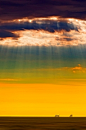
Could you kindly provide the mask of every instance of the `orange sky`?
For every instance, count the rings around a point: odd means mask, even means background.
[[[75,116],[86,116],[86,103],[85,105],[86,98],[86,94],[85,81],[82,82],[82,79],[78,84],[77,82],[79,81],[73,80],[75,81],[70,80],[72,81],[66,82],[65,81],[59,84],[5,84],[1,83],[0,86],[0,115],[3,116],[53,116],[56,114],[60,114],[60,116],[68,116],[71,114],[73,114]]]

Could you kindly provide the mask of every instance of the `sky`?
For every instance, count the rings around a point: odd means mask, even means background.
[[[0,0],[0,116],[55,116],[56,114],[62,116],[68,116],[72,114],[75,116],[86,116],[86,87],[85,89],[86,83],[86,23],[86,1],[76,0],[20,0]]]

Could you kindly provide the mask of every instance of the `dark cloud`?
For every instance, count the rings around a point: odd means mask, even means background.
[[[86,0],[74,0],[72,1],[81,2],[86,2]]]
[[[85,19],[86,17],[86,0],[81,0],[83,1],[79,0],[14,0],[16,1],[12,0],[0,0],[0,20],[9,20],[22,18],[27,17],[31,18],[36,17],[43,17],[54,16],[58,16],[62,17],[67,18],[67,17],[72,18]]]
[[[75,40],[71,38],[64,38],[64,40],[69,41]]]
[[[1,30],[0,31],[0,39],[6,38],[9,37],[14,38],[18,38],[18,35],[16,35],[13,33],[9,31]]]
[[[40,21],[41,20],[37,21],[34,21],[30,23],[31,22],[17,22],[5,23],[0,25],[0,29],[14,31],[27,29],[28,30],[43,30],[51,32],[59,31],[63,30],[67,31],[74,30],[78,31],[78,27],[73,24],[74,23],[69,23],[66,21],[60,21],[46,20],[42,21],[44,20]],[[42,23],[39,23],[40,22]]]
[[[23,4],[16,3],[12,1],[0,1],[0,7],[7,6],[5,7],[9,6],[7,7],[14,6],[23,6]]]

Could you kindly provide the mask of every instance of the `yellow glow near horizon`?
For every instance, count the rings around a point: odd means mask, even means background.
[[[67,116],[71,114],[72,114],[75,116],[86,116],[85,114],[86,112],[86,103],[85,105],[86,97],[86,92],[85,83],[79,82],[80,83],[70,81],[69,83],[63,82],[63,85],[62,83],[57,85],[53,84],[0,84],[0,115],[7,116],[29,116],[52,116],[56,114],[59,114],[63,116]]]

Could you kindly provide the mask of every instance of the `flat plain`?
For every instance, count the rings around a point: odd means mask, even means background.
[[[0,117],[0,130],[86,130],[86,117]]]

